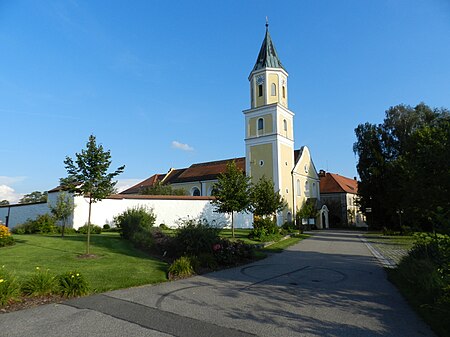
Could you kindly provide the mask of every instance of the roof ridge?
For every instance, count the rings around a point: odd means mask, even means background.
[[[355,191],[356,194],[357,190],[357,181],[353,179],[334,173],[328,172],[344,192],[348,190],[348,188]],[[347,185],[347,183],[351,183],[349,182],[356,183],[356,190],[351,186]],[[346,186],[342,186],[344,182]],[[338,177],[338,179],[335,178]]]
[[[244,157],[234,157],[236,158],[225,159],[214,161],[198,163],[192,164],[189,168],[201,166],[205,166],[215,164],[222,164],[230,161],[237,160],[243,160],[246,158]]]

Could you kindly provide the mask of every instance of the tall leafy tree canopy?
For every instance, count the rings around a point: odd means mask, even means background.
[[[392,227],[400,224],[399,216],[403,215],[404,224],[415,226],[420,226],[425,229],[435,228],[449,231],[450,223],[442,220],[449,217],[450,201],[448,197],[450,190],[450,117],[448,109],[432,109],[423,103],[414,107],[403,105],[394,106],[387,110],[385,118],[382,124],[376,125],[368,123],[358,125],[355,131],[357,140],[354,145],[354,151],[358,158],[357,169],[361,180],[358,187],[361,198],[361,204],[363,208],[372,208],[369,218],[373,225]]]
[[[45,192],[35,191],[29,194],[25,194],[19,201],[19,203],[24,204],[29,203],[33,203],[46,202],[47,200],[47,192]]]
[[[61,178],[60,182],[63,189],[75,194],[87,197],[89,201],[89,211],[87,224],[90,224],[91,212],[92,203],[99,201],[114,193],[117,181],[112,181],[115,177],[124,171],[125,166],[121,166],[111,173],[107,173],[111,164],[111,155],[109,150],[105,151],[102,145],[97,145],[95,136],[91,134],[85,148],[80,153],[76,153],[76,159],[74,160],[67,156],[64,161],[65,167],[69,176],[65,178]],[[89,254],[90,238],[90,226],[88,226],[87,245],[87,249],[86,253]]]

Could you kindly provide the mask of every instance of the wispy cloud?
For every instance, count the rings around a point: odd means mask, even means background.
[[[185,151],[194,151],[194,148],[187,144],[181,143],[177,141],[172,141],[172,148],[179,149]]]
[[[0,185],[12,185],[18,182],[24,181],[27,178],[24,176],[11,177],[9,176],[0,176]]]
[[[15,191],[13,188],[7,185],[3,184],[1,184],[0,187],[0,201],[3,200],[7,200],[11,203],[17,203],[21,198],[23,195],[16,192]]]

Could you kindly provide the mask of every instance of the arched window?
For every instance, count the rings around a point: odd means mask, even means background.
[[[297,184],[296,188],[297,186],[297,196],[301,196],[301,184],[299,179],[297,179],[296,186]]]
[[[313,182],[312,187],[312,197],[317,197],[316,191],[317,193],[316,185],[316,184],[317,183]]]
[[[261,84],[259,85],[258,86],[258,96],[261,97],[263,96],[263,85]]]
[[[287,131],[287,122],[284,118],[283,123],[283,127],[284,131]]]
[[[311,196],[308,194],[310,193],[309,188],[309,183],[307,180],[305,183],[305,187],[304,191],[305,190],[304,192],[306,197],[307,197]]]
[[[271,96],[276,96],[276,85],[277,84],[273,83],[271,85]]]
[[[283,98],[286,98],[286,90],[284,85],[282,88],[282,92]]]
[[[259,118],[257,122],[257,127],[258,131],[263,131],[264,127],[264,120],[263,118]]]
[[[201,196],[201,192],[200,191],[197,187],[193,187],[191,190],[191,195],[194,196]]]

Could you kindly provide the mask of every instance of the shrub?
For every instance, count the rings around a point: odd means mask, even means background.
[[[200,267],[209,269],[214,270],[218,268],[218,263],[215,256],[211,253],[201,253],[203,254],[199,254],[197,257]]]
[[[20,292],[20,286],[16,278],[13,274],[6,270],[3,265],[0,269],[0,305],[5,305],[19,296]]]
[[[295,223],[291,222],[285,222],[282,226],[282,228],[285,232],[286,234],[291,233],[297,232],[298,230],[295,225]]]
[[[43,271],[37,266],[35,273],[27,280],[23,283],[22,287],[22,291],[25,295],[38,296],[43,296],[52,294],[57,292],[57,285],[55,276],[50,274],[48,270]]]
[[[269,218],[263,218],[257,217],[259,218],[255,218],[253,225],[253,230],[250,232],[249,237],[255,239],[262,241],[267,241],[272,238],[273,238],[274,235],[278,234],[280,230],[279,228],[273,220]]]
[[[72,271],[59,275],[58,279],[59,291],[62,296],[69,297],[73,297],[85,295],[89,292],[89,286],[86,280],[82,274],[76,271]]]
[[[151,231],[152,237],[152,245],[151,250],[165,257],[176,257],[179,250],[176,242],[175,237],[167,235],[159,229],[156,228]]]
[[[29,219],[24,223],[20,225],[14,227],[12,231],[15,234],[51,234],[56,232],[56,221],[54,217],[49,214],[38,215],[35,220]]]
[[[212,253],[212,246],[219,241],[219,235],[220,229],[218,228],[212,227],[200,220],[183,220],[180,227],[176,230],[175,241],[181,255],[195,255],[197,256],[203,253]]]
[[[220,265],[233,265],[251,258],[254,256],[254,249],[251,245],[245,244],[242,240],[232,241],[226,239],[222,239],[219,243],[216,243],[213,247],[213,253],[216,260]]]
[[[101,234],[102,230],[103,229],[99,226],[93,224],[89,225],[91,226],[90,233],[93,234]],[[83,234],[87,234],[88,232],[88,226],[86,223],[85,225],[79,228],[78,229],[78,233]]]
[[[12,237],[8,227],[5,226],[0,224],[0,247],[2,247],[15,244],[14,243],[14,238]]]
[[[112,227],[108,224],[104,224],[103,226],[103,230],[108,230]]]
[[[170,230],[170,229],[166,224],[162,223],[159,225],[159,228],[162,230]]]
[[[132,239],[132,234],[137,232],[142,231],[149,233],[150,228],[152,228],[155,223],[156,219],[152,209],[148,209],[142,206],[137,206],[139,207],[130,208],[121,214],[115,217],[114,221],[116,225],[119,229],[121,236],[126,239]]]
[[[129,239],[135,246],[144,250],[151,250],[153,246],[153,237],[151,228],[146,230],[141,230],[131,233]]]
[[[177,278],[181,278],[191,276],[194,272],[194,270],[190,258],[186,256],[182,256],[174,261],[170,266],[168,270],[169,278],[170,279]]]
[[[450,312],[450,236],[438,235],[420,234],[409,253],[406,257],[402,259],[397,268],[390,273],[390,277],[410,299],[424,315],[437,332],[449,331],[450,327],[450,323],[447,319]]]

